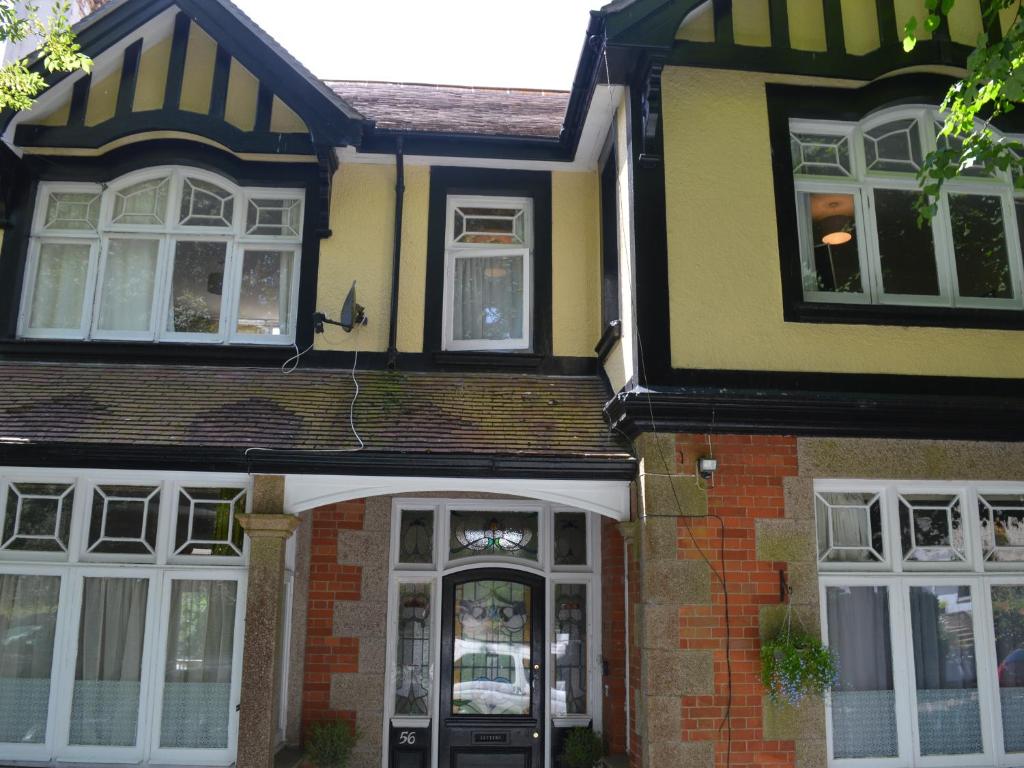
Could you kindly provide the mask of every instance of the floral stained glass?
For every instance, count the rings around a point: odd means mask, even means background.
[[[395,714],[407,716],[425,716],[429,714],[429,701],[431,686],[431,586],[427,584],[399,584],[395,673]]]
[[[552,649],[554,660],[554,677],[551,703],[553,716],[587,713],[587,588],[585,584],[556,584],[554,588],[554,635]]]
[[[538,550],[537,512],[485,512],[452,510],[450,518],[450,558],[455,559],[479,556],[505,556],[536,561]]]

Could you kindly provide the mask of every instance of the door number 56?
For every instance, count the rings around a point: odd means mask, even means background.
[[[399,733],[398,742],[401,745],[412,745],[416,743],[416,732],[414,731],[404,730]]]

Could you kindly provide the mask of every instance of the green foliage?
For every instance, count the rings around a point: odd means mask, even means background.
[[[305,757],[318,768],[345,768],[349,761],[354,747],[360,735],[354,724],[341,720],[313,723],[305,740]]]
[[[52,14],[43,20],[38,14],[38,7],[30,3],[25,6],[24,12],[20,13],[13,0],[0,0],[0,40],[16,43],[34,35],[40,37],[39,52],[46,72],[72,72],[80,69],[89,72],[92,65],[91,59],[82,53],[73,33],[68,16],[70,8],[69,0],[63,0],[55,4]],[[0,109],[25,110],[31,106],[36,96],[47,87],[42,73],[30,71],[24,59],[0,66]]]
[[[837,673],[836,659],[832,650],[824,646],[821,641],[805,633],[799,632],[791,633],[787,631],[778,637],[764,642],[761,650],[762,682],[772,702],[797,704],[808,695],[823,695],[835,684]]]
[[[600,759],[604,756],[605,752],[601,735],[589,728],[577,727],[569,730],[566,736],[563,747],[562,758],[567,768],[593,768]]]
[[[993,120],[1013,110],[1024,98],[1024,21],[1019,0],[980,0],[985,30],[1000,24],[999,12],[1013,7],[1014,15],[1010,26],[997,41],[982,33],[968,58],[966,76],[949,89],[940,108],[944,117],[937,150],[928,154],[918,176],[923,191],[918,203],[919,223],[923,224],[937,213],[937,198],[944,183],[968,168],[982,169],[986,172],[1013,170],[1014,184],[1024,188],[1024,146],[1021,142],[999,136],[990,127]],[[924,0],[927,15],[922,26],[930,32],[939,28],[943,15],[948,15],[957,0]],[[918,19],[912,16],[904,27],[903,43],[905,51],[912,52],[918,41]]]

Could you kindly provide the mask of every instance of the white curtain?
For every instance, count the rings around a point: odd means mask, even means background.
[[[131,746],[135,744],[138,718],[141,670],[148,592],[148,578],[85,578],[84,582],[69,741],[73,744],[113,746]]]
[[[174,580],[172,584],[160,745],[172,748],[227,748],[228,732],[237,584],[232,581]]]
[[[453,302],[453,339],[458,340],[498,340],[523,338],[523,256],[462,257],[455,259]]]
[[[90,257],[90,245],[47,242],[40,246],[29,324],[33,329],[76,329],[80,328]]]
[[[54,576],[40,576],[0,574],[0,742],[39,743],[45,742],[53,650],[61,578]]]
[[[145,331],[149,329],[158,256],[159,242],[155,240],[112,238],[108,244],[100,299],[99,330]]]

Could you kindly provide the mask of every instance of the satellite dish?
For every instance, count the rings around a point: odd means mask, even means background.
[[[314,315],[314,326],[316,334],[323,332],[323,324],[325,323],[339,326],[347,332],[351,332],[354,327],[367,325],[367,319],[365,313],[365,308],[356,301],[356,281],[354,281],[342,305],[339,321],[332,320],[322,313],[318,312]]]

